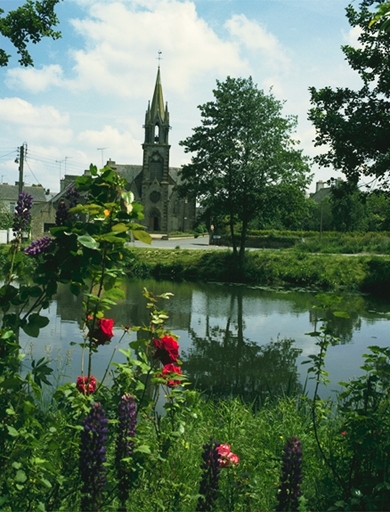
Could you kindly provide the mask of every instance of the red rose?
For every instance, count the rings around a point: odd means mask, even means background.
[[[89,377],[85,376],[83,377],[79,376],[77,379],[76,383],[76,387],[81,393],[86,394],[90,394],[95,392],[96,390],[96,379],[92,375]]]
[[[114,335],[113,331],[114,321],[113,319],[102,318],[97,320],[97,327],[90,333],[89,337],[98,345],[103,345],[109,342]]]
[[[169,376],[172,374],[182,375],[181,368],[171,363],[168,364],[167,364],[163,367],[162,374],[159,375],[163,377]],[[181,381],[176,379],[168,379],[167,381],[167,385],[171,387],[178,385],[179,385]]]
[[[154,359],[159,359],[163,365],[168,365],[168,364],[177,362],[179,355],[179,345],[173,337],[165,334],[162,338],[157,339],[153,339],[154,347],[157,349],[154,355]]]

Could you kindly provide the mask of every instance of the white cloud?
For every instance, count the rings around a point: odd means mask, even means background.
[[[135,139],[129,131],[120,132],[117,128],[107,125],[101,130],[86,130],[80,133],[77,138],[79,142],[82,142],[85,149],[89,148],[96,153],[97,148],[102,148],[103,153],[100,156],[104,158],[104,163],[111,157],[119,163],[128,163],[129,155],[137,155],[140,160],[141,152],[140,140]]]
[[[53,107],[48,105],[35,106],[19,97],[8,98],[0,99],[0,117],[2,120],[3,131],[12,130],[22,140],[36,141],[37,140],[45,140],[46,144],[53,143],[59,143],[63,144],[70,141],[72,137],[72,131],[69,127],[69,118],[67,114],[63,114]]]
[[[362,48],[363,46],[359,40],[358,39],[362,33],[362,31],[361,27],[357,26],[356,27],[352,27],[348,32],[342,31],[342,35],[343,39],[345,42],[345,44],[349,45],[355,48]]]
[[[5,82],[9,88],[17,89],[21,88],[29,91],[33,93],[43,92],[50,87],[61,85],[63,72],[61,66],[57,64],[53,65],[44,66],[40,69],[32,68],[14,68],[8,70]]]
[[[134,9],[134,4],[128,6],[121,2],[95,3],[91,6],[88,17],[83,19],[74,19],[72,23],[76,31],[85,38],[86,44],[84,48],[73,52],[75,78],[72,85],[75,89],[94,89],[106,94],[117,94],[123,97],[145,97],[145,88],[150,89],[150,70],[156,66],[157,49],[162,51],[164,73],[164,89],[172,89],[176,93],[183,94],[212,73],[214,77],[225,76],[229,73],[243,72],[247,67],[239,55],[239,46],[235,43],[222,41],[215,33],[197,14],[194,3],[175,0],[154,2],[142,2],[142,5],[153,6],[154,10]]]
[[[287,55],[287,49],[283,47],[276,37],[270,33],[256,21],[248,19],[244,14],[232,16],[225,24],[225,26],[233,37],[237,38],[238,41],[250,50],[259,52],[273,68],[278,68],[282,71],[288,70],[290,66],[290,61]]]

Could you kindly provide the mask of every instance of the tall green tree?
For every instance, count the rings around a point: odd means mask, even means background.
[[[347,232],[359,230],[364,231],[367,225],[365,208],[364,204],[365,200],[365,196],[359,189],[356,183],[351,181],[334,180],[331,186],[330,202],[331,206],[334,226],[337,231]]]
[[[28,0],[21,6],[4,14],[5,10],[0,8],[0,35],[9,40],[13,45],[20,56],[19,63],[23,66],[33,66],[33,60],[27,48],[29,43],[37,44],[44,37],[49,37],[56,39],[60,37],[60,32],[52,29],[58,24],[58,19],[54,11],[55,7],[61,0],[46,0],[36,1]],[[0,48],[0,66],[7,66],[11,57],[4,49]]]
[[[349,45],[343,46],[342,50],[350,67],[359,73],[363,85],[357,91],[346,88],[336,88],[326,87],[322,89],[310,88],[312,107],[309,112],[309,117],[316,129],[315,146],[326,146],[325,152],[315,158],[321,166],[331,167],[344,173],[347,178],[356,182],[363,176],[378,180],[385,185],[388,181],[390,165],[390,33],[380,29],[380,24],[370,24],[374,11],[385,0],[362,0],[357,8],[351,5],[346,10],[348,20],[351,26],[360,29],[359,41],[360,46],[356,48]]]
[[[277,100],[271,93],[267,95],[253,83],[252,78],[245,79],[228,77],[224,82],[217,81],[217,87],[213,90],[214,100],[198,107],[201,113],[201,125],[193,129],[193,134],[180,143],[192,156],[191,163],[182,167],[181,174],[183,185],[179,188],[182,194],[196,196],[199,203],[211,212],[211,217],[225,215],[228,219],[234,254],[239,258],[239,265],[244,261],[246,236],[249,222],[263,211],[267,203],[267,196],[272,188],[281,184],[294,186],[304,190],[311,180],[308,160],[296,146],[297,142],[291,138],[297,122],[295,117],[282,115],[283,103]],[[235,231],[239,223],[240,235]]]

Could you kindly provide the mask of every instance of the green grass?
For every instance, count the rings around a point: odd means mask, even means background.
[[[243,269],[239,271],[230,251],[205,251],[135,248],[128,251],[128,271],[130,275],[141,278],[152,277],[158,279],[205,281],[238,282],[256,285],[302,288],[329,291],[338,291],[342,290],[380,293],[390,285],[390,256],[348,256],[329,254],[311,254],[295,251],[247,251]]]

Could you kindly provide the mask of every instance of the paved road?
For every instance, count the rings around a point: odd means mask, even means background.
[[[182,249],[192,249],[221,250],[225,250],[228,248],[225,246],[209,245],[209,236],[205,235],[197,238],[174,239],[166,240],[162,240],[157,238],[153,238],[151,246],[153,248],[175,249],[176,247],[180,247]],[[146,248],[151,247],[146,244],[137,241],[126,244],[130,247],[141,247]]]

